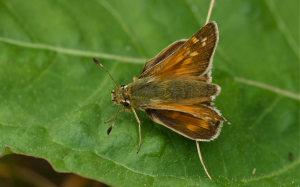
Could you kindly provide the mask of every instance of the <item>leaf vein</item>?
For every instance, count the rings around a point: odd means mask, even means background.
[[[291,92],[292,91],[283,90],[285,89],[280,88],[270,85],[260,82],[243,78],[244,77],[235,77],[235,80],[240,83],[253,86],[260,88],[277,93],[278,94],[286,97],[300,101],[300,94]]]
[[[10,1],[5,1],[5,4],[4,1],[2,1],[2,3],[6,9],[7,11],[14,20],[18,26],[19,25],[22,28],[24,32],[30,39],[30,40],[35,41],[37,40],[34,35],[26,26],[26,25],[23,24],[23,21],[20,20],[19,17],[15,11],[14,11],[13,7],[7,4]]]
[[[131,63],[136,64],[141,64],[145,62],[146,60],[145,58],[141,58],[129,57],[122,56],[111,54],[94,52],[90,51],[85,51],[76,49],[72,49],[56,46],[49,45],[40,43],[34,43],[23,41],[8,38],[2,37],[0,37],[0,42],[17,46],[22,47],[34,49],[45,50],[52,51],[64,54],[77,56],[90,57],[95,57],[105,59],[115,60],[123,62]]]
[[[267,6],[275,21],[278,28],[281,32],[284,37],[291,48],[295,54],[298,58],[299,59],[300,59],[299,50],[299,46],[297,46],[297,43],[290,33],[285,24],[282,20],[282,19],[279,14],[278,16],[278,11],[276,11],[276,6],[275,6],[273,1],[267,0],[265,0],[265,2]]]
[[[109,1],[103,0],[97,0],[96,2],[106,9],[117,21],[120,25],[123,30],[127,35],[130,39],[131,41],[137,49],[142,56],[147,56],[145,51],[138,41],[137,37],[134,35],[129,26],[123,19],[119,14],[108,2]]]

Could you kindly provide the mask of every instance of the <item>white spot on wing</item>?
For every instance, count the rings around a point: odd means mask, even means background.
[[[195,52],[190,53],[190,56],[197,56],[199,53],[197,51],[193,51]]]
[[[193,38],[191,39],[194,44],[198,42],[199,40],[199,39],[195,37],[191,37]]]

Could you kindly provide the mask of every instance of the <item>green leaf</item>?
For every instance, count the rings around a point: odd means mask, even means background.
[[[72,172],[116,186],[299,186],[300,159],[299,154],[299,105],[300,101],[299,62],[299,1],[263,0],[217,1],[211,17],[218,22],[220,33],[220,41],[214,60],[214,82],[222,86],[222,92],[216,101],[216,105],[231,122],[231,126],[225,125],[219,138],[212,142],[202,144],[202,153],[208,169],[213,177],[212,181],[208,180],[198,159],[195,143],[153,122],[142,112],[138,113],[142,121],[143,144],[140,153],[136,154],[138,139],[138,130],[136,121],[131,113],[122,114],[118,120],[116,126],[108,137],[106,130],[110,125],[103,122],[118,110],[111,104],[110,91],[115,86],[105,72],[97,67],[92,61],[92,57],[98,57],[110,71],[120,84],[128,84],[134,76],[138,76],[145,60],[154,56],[166,46],[176,40],[189,37],[203,26],[209,6],[209,0],[143,0],[95,0],[89,1],[41,0],[0,0],[0,7],[0,150],[4,152],[4,147],[8,147],[16,153],[30,155],[47,159],[57,171]],[[294,159],[289,159],[289,155],[293,155]]]

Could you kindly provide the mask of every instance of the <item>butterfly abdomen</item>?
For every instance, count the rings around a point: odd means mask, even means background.
[[[217,95],[219,91],[219,87],[216,85],[199,81],[191,81],[179,80],[177,81],[172,81],[168,86],[167,91],[172,99],[188,99],[206,97]]]

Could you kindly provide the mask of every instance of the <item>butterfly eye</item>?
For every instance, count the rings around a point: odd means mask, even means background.
[[[122,103],[125,107],[131,106],[130,105],[130,103],[126,101]]]

